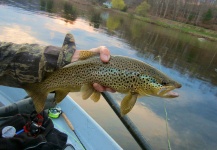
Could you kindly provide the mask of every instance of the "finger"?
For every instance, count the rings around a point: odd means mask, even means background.
[[[104,46],[100,46],[100,47],[92,49],[90,50],[94,52],[100,53],[100,57],[103,62],[108,62],[110,58],[110,51]]]
[[[115,93],[116,91],[110,88],[106,88],[106,91],[108,91],[112,93]]]
[[[105,87],[104,87],[97,83],[94,83],[93,86],[97,91],[102,92],[106,90]]]
[[[93,86],[96,90],[100,92],[107,91],[114,93],[116,92],[116,91],[110,88],[106,88],[106,87],[99,85],[101,84],[95,83],[94,82]]]

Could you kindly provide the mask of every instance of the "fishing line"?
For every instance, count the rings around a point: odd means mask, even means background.
[[[167,139],[168,146],[168,150],[171,150],[170,140],[169,137],[168,124],[168,118],[166,106],[166,102],[164,100],[164,107],[165,115],[166,119],[165,117],[166,121],[165,119],[166,125]],[[155,58],[158,58],[159,65],[160,67],[160,71],[162,71],[162,66],[161,68],[162,64],[161,66],[161,60],[162,60],[160,55],[159,55]]]
[[[166,107],[166,103],[164,100],[164,108],[166,119],[166,126],[167,138],[168,146],[168,150],[171,150],[171,148],[169,136],[168,127],[168,117]]]
[[[161,60],[162,60],[160,55],[159,55],[153,59],[158,59],[158,61],[160,68],[159,70],[162,71],[162,66],[161,68],[162,64],[161,66]]]
[[[75,133],[74,131],[74,133],[76,136],[76,138],[72,136],[72,135],[59,125],[53,121],[53,123],[56,127],[60,129],[73,139],[75,142],[79,144],[80,148],[83,148],[81,149],[85,150],[84,146],[83,145],[80,141]]]

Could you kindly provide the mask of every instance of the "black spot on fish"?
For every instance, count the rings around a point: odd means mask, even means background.
[[[169,84],[167,82],[163,80],[161,83],[161,85],[165,86]]]

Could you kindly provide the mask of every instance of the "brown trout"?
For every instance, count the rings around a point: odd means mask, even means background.
[[[43,110],[47,96],[51,92],[55,92],[55,102],[58,103],[62,101],[69,92],[77,92],[82,91],[82,99],[87,99],[90,97],[93,101],[97,102],[100,97],[100,92],[96,91],[93,87],[93,83],[98,83],[103,86],[108,87],[117,91],[118,92],[126,94],[121,103],[121,114],[124,115],[131,111],[136,102],[138,96],[154,96],[166,98],[173,98],[179,95],[171,90],[182,87],[181,85],[150,65],[138,60],[126,57],[120,56],[111,56],[108,63],[103,63],[100,59],[99,55],[93,52],[87,51],[82,51],[80,54],[80,59],[52,73],[43,81],[38,83],[28,84],[24,85],[23,87],[32,98],[37,112],[41,112]]]

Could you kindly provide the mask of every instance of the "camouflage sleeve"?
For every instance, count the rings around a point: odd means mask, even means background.
[[[52,72],[59,68],[60,68],[71,62],[71,59],[76,49],[75,46],[75,42],[72,34],[67,34],[63,43],[63,47],[47,46],[43,46],[36,44],[17,44],[5,42],[0,42],[0,85],[10,86],[15,87],[21,87],[22,84],[29,83],[33,83],[42,81],[44,77],[47,72]]]

